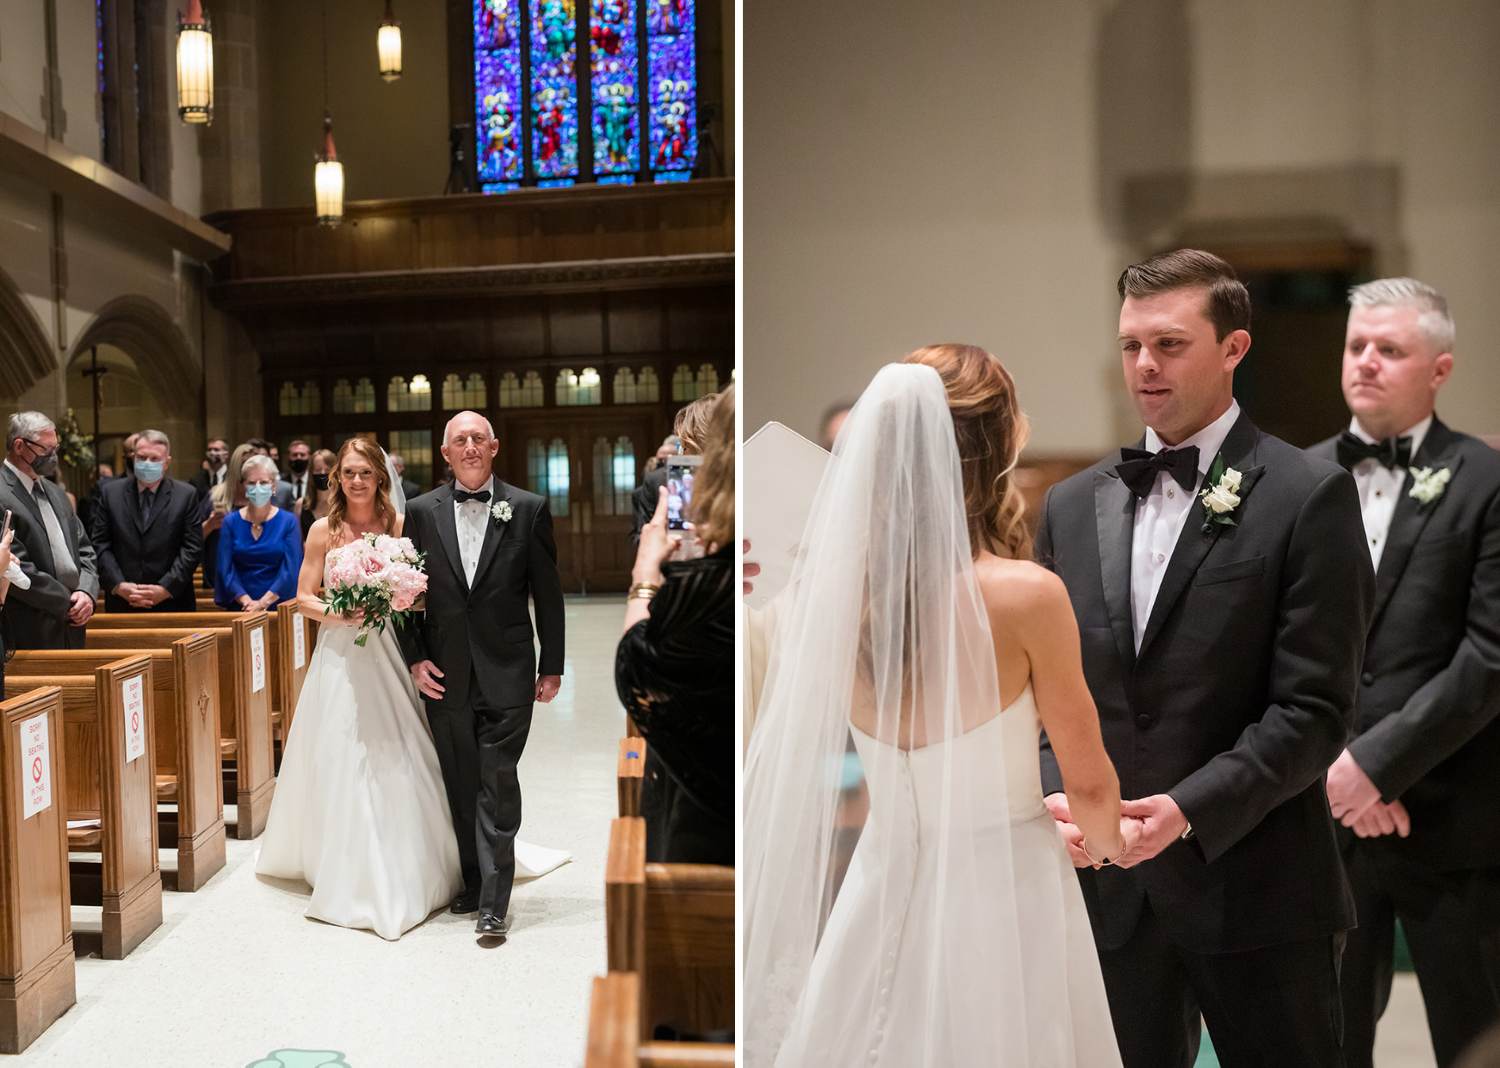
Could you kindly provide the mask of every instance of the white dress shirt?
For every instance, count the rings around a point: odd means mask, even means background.
[[[1134,519],[1131,566],[1131,595],[1135,648],[1139,652],[1155,599],[1186,518],[1197,496],[1196,491],[1186,491],[1166,472],[1159,472],[1149,494],[1137,502]],[[1175,449],[1197,446],[1199,483],[1209,471],[1240,411],[1237,401],[1232,401],[1230,408],[1209,426],[1175,446],[1165,446],[1153,429],[1147,428],[1144,448],[1153,454],[1167,447]]]
[[[43,491],[43,500],[37,502],[48,538],[54,562],[55,577],[72,591],[76,591],[80,572],[72,551],[69,546],[51,501]],[[23,472],[7,458],[3,465],[14,473],[23,485],[24,492],[35,501],[37,480]]]
[[[1407,472],[1406,467],[1387,468],[1374,458],[1366,458],[1355,465],[1352,471],[1358,490],[1364,526],[1373,564],[1377,571],[1388,538],[1389,530]],[[1395,437],[1411,437],[1411,457],[1416,457],[1434,418],[1430,415]],[[1369,444],[1379,441],[1363,429],[1356,418],[1351,420],[1350,433]]]
[[[492,476],[478,488],[478,492],[488,490],[491,495],[488,502],[471,500],[460,503],[455,496],[454,504],[459,550],[467,584],[472,587],[490,516],[490,510],[496,502],[494,477]],[[469,490],[456,480],[453,484],[455,492]]]

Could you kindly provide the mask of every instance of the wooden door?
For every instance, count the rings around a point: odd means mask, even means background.
[[[507,479],[549,499],[557,542],[559,567],[565,593],[622,592],[628,588],[635,552],[629,536],[632,526],[631,491],[642,481],[643,463],[655,450],[651,413],[593,412],[564,414],[553,410],[528,417],[506,412]]]

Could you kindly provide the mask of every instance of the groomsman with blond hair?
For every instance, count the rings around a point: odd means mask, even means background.
[[[1368,549],[1377,572],[1375,612],[1365,648],[1353,737],[1328,772],[1327,791],[1356,900],[1357,928],[1348,937],[1341,973],[1348,1068],[1370,1067],[1377,1023],[1391,990],[1395,920],[1401,920],[1420,983],[1438,1065],[1451,1065],[1470,1042],[1500,1017],[1500,721],[1500,452],[1447,426],[1434,414],[1436,396],[1453,372],[1454,325],[1443,296],[1417,280],[1392,277],[1353,288],[1343,356],[1342,389],[1353,419],[1345,432],[1308,450],[1351,471],[1358,487]]]

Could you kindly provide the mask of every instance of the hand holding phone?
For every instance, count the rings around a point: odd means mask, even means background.
[[[666,459],[667,479],[666,486],[668,494],[667,526],[669,530],[683,530],[686,526],[686,517],[691,498],[695,467],[702,465],[702,457],[697,455],[674,455]]]

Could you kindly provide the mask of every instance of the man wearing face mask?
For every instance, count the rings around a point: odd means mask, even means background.
[[[207,445],[205,463],[192,478],[191,482],[200,503],[212,488],[222,482],[226,474],[229,452],[226,441],[220,438],[210,439]]]
[[[297,500],[305,495],[310,479],[308,474],[310,453],[307,443],[299,439],[291,442],[288,451],[288,464],[290,475],[285,481],[290,485],[290,498],[289,503],[280,507],[293,508]]]
[[[6,605],[11,641],[20,649],[83,648],[84,626],[92,614],[99,586],[94,550],[61,487],[49,480],[57,467],[57,437],[54,423],[40,412],[26,411],[10,415],[6,433],[6,459],[0,469],[0,519],[6,509],[12,513],[15,555],[30,583],[29,590],[15,584]]]
[[[99,556],[99,570],[107,593],[105,609],[111,612],[146,611],[194,611],[197,605],[191,581],[202,554],[202,533],[197,517],[198,497],[189,483],[164,477],[171,460],[169,438],[158,430],[144,430],[136,438],[133,478],[116,480],[103,487],[101,505],[95,512],[91,534]]]

